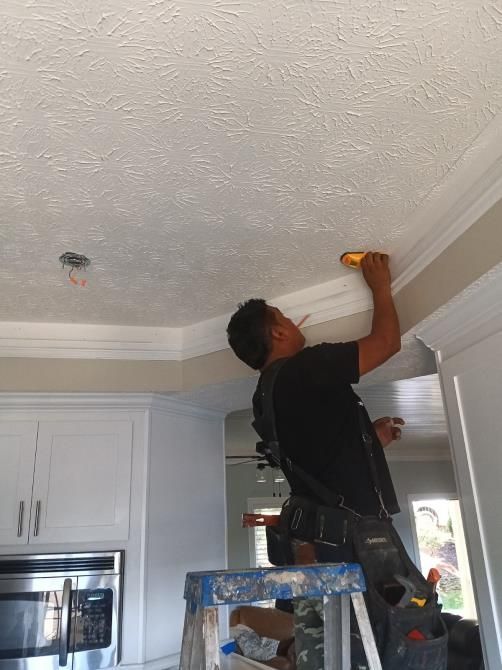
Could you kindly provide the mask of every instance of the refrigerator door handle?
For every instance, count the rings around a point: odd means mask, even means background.
[[[19,504],[18,519],[18,526],[17,537],[22,537],[23,533],[23,529],[24,507],[24,500],[20,500]]]
[[[37,500],[36,502],[35,513],[34,534],[35,538],[39,533],[40,509],[41,511],[41,500]]]
[[[65,578],[64,583],[61,613],[61,629],[59,649],[59,667],[66,667],[68,660],[69,632],[70,622],[71,604],[72,582],[71,578]]]

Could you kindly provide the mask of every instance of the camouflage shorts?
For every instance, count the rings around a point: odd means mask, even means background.
[[[297,670],[324,670],[324,644],[323,621],[323,604],[321,599],[302,599],[294,601],[294,628]]]
[[[322,599],[302,599],[294,601],[294,626],[296,657],[296,670],[324,670],[324,646],[323,603]],[[367,666],[362,645],[353,613],[351,613],[351,654],[353,670],[367,670]]]

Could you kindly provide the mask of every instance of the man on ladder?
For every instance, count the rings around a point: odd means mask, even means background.
[[[256,428],[259,433],[266,413],[267,387],[280,450],[278,458],[291,488],[291,496],[283,508],[281,523],[289,538],[283,561],[299,564],[353,561],[350,517],[397,513],[399,508],[382,447],[401,437],[402,419],[386,417],[372,423],[351,385],[358,382],[360,377],[382,364],[400,350],[401,343],[399,323],[392,297],[388,255],[368,252],[360,263],[364,278],[372,292],[374,307],[372,327],[369,335],[356,341],[341,343],[325,343],[305,348],[305,339],[299,328],[276,308],[259,299],[252,299],[240,305],[230,321],[227,330],[229,344],[240,359],[261,374],[253,401]],[[323,669],[322,604],[315,601],[300,601],[295,610],[295,629],[298,670]],[[372,462],[368,463],[361,440],[361,429],[372,438]]]

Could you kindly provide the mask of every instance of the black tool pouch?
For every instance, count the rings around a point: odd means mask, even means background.
[[[281,513],[281,526],[287,529],[291,538],[298,539],[306,542],[321,543],[337,547],[345,544],[349,538],[350,520],[351,514],[340,508],[322,505],[311,499],[300,496],[291,496],[284,504]]]
[[[342,509],[318,505],[316,512],[315,535],[314,542],[338,548],[344,546],[349,540],[352,523],[353,515]]]
[[[281,525],[288,534],[290,538],[301,540],[307,542],[314,542],[316,530],[315,528],[317,509],[317,505],[313,500],[298,496],[291,496],[284,504],[281,511]]]
[[[271,564],[278,567],[294,564],[294,558],[292,550],[291,543],[288,533],[279,526],[267,526],[266,529],[267,551],[268,559]]]
[[[394,527],[390,518],[363,517],[354,526],[352,532],[355,560],[361,564],[365,575],[367,589],[365,598],[382,662],[383,670],[447,670],[447,633],[433,589],[410,559]],[[406,607],[400,607],[396,605],[395,587],[399,588],[395,575],[405,577],[412,585],[414,594],[427,600],[423,608],[412,604]],[[407,634],[416,629],[428,639],[410,639]]]
[[[299,496],[291,496],[284,504],[281,513],[281,527],[273,527],[267,534],[267,541],[270,555],[272,552],[272,548],[278,544],[278,536],[282,537],[281,542],[285,545],[284,534],[290,539],[314,544],[316,560],[320,562],[352,561],[352,545],[350,541],[350,537],[353,515],[345,510],[322,505],[311,499]],[[289,557],[293,560],[293,553],[288,553]],[[277,555],[274,550],[273,555]]]

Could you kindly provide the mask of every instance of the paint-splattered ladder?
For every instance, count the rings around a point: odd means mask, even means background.
[[[361,566],[351,563],[342,563],[237,571],[221,571],[188,573],[185,586],[186,612],[180,666],[180,670],[220,670],[218,623],[218,606],[249,603],[263,600],[303,598],[324,598],[324,644],[325,670],[350,670],[350,598],[353,604],[367,658],[369,670],[382,670],[363,595],[366,588]]]

